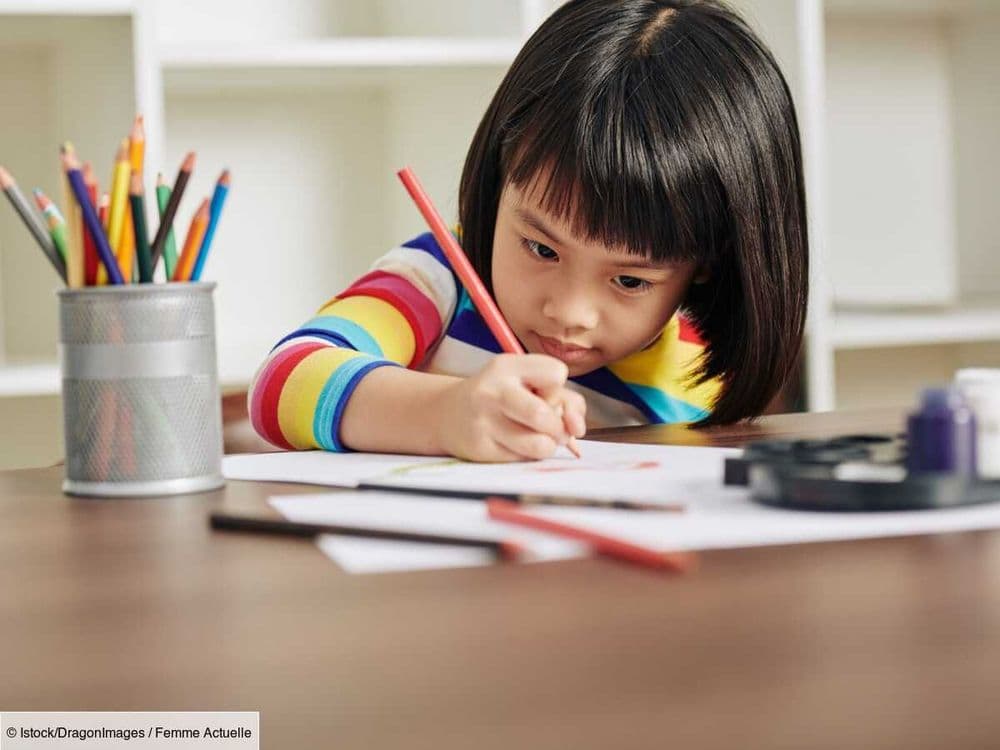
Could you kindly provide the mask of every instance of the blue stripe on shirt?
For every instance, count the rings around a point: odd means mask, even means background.
[[[361,352],[377,357],[383,357],[384,353],[377,341],[363,328],[353,321],[337,316],[318,316],[305,323],[302,327],[282,339],[278,344],[279,346],[292,339],[306,336],[310,336],[324,339],[335,345]]]

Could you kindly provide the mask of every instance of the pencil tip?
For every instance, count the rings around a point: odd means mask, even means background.
[[[126,138],[121,141],[117,150],[115,158],[116,162],[124,161],[128,161],[128,148],[129,142],[127,138]]]
[[[228,168],[221,173],[218,183],[226,187],[230,187],[230,172]]]
[[[5,189],[9,188],[15,184],[13,179],[9,172],[2,166],[0,166],[0,188]]]
[[[162,173],[157,173],[156,180],[156,186],[158,187],[165,186],[166,184]]]
[[[188,152],[183,162],[181,167],[182,171],[187,171],[189,172],[193,170],[195,163],[195,152],[191,151],[193,152]]]
[[[131,195],[142,195],[143,191],[142,176],[139,172],[132,170],[130,178],[129,191]]]

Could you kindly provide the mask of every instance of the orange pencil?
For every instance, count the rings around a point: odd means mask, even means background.
[[[489,518],[546,532],[587,543],[599,554],[648,567],[684,572],[695,567],[697,560],[696,554],[688,552],[664,552],[579,527],[535,515],[522,509],[517,503],[498,497],[491,497],[486,500]]]
[[[171,281],[189,281],[209,220],[209,201],[206,197],[201,203],[191,222],[181,255]]]
[[[411,169],[406,167],[397,173],[424,218],[445,255],[467,291],[473,303],[505,353],[524,354],[525,350],[510,328],[496,304],[452,233]],[[567,447],[578,459],[581,455],[574,437],[570,436]]]

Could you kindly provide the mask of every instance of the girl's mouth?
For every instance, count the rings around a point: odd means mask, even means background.
[[[584,359],[594,351],[594,348],[580,346],[563,342],[557,339],[546,337],[536,333],[535,335],[539,342],[541,349],[548,355],[561,360],[567,364],[577,362]]]

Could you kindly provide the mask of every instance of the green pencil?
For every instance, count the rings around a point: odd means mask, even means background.
[[[141,173],[133,171],[130,178],[129,199],[132,215],[138,264],[139,279],[140,283],[151,283],[153,279],[153,272],[151,254],[146,223],[145,201]]]
[[[176,243],[173,229],[171,228],[168,232],[163,252],[166,275],[167,280],[172,278],[176,266],[177,260]],[[171,189],[165,182],[162,174],[158,174],[156,185],[156,196],[159,215],[162,222],[171,194]]]
[[[65,266],[67,251],[67,235],[66,222],[55,203],[50,200],[41,190],[36,188],[33,193],[37,206],[45,217],[49,228],[50,234],[62,265],[63,274],[65,272]]]

